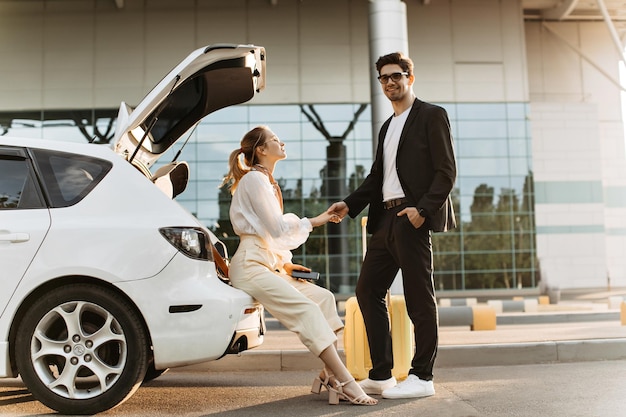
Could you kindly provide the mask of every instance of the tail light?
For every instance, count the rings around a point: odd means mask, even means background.
[[[214,261],[211,251],[207,249],[210,241],[208,234],[200,228],[182,227],[167,227],[165,228],[160,228],[159,230],[163,237],[178,250],[190,258],[200,260]]]

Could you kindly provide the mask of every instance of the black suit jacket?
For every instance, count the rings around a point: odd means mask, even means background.
[[[410,206],[424,209],[427,215],[426,225],[435,232],[443,232],[456,227],[455,215],[450,195],[456,179],[456,166],[453,141],[448,117],[444,108],[416,99],[413,104],[401,134],[396,158],[397,170],[399,179]],[[391,118],[389,118],[381,127],[375,159],[370,172],[361,185],[344,200],[348,206],[350,217],[354,218],[369,204],[367,231],[371,234],[377,230],[383,210],[382,198],[383,166],[383,143]]]

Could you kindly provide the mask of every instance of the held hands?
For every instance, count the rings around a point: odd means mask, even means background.
[[[340,223],[345,216],[349,211],[347,206],[345,202],[341,201],[342,202],[337,202],[330,206],[328,210],[322,213],[314,218],[310,219],[312,226],[315,227],[323,225],[329,222]]]
[[[336,202],[334,203],[327,209],[327,213],[334,215],[339,220],[334,222],[338,223],[348,214],[349,210],[349,209],[347,205],[344,201],[339,201],[341,202]]]
[[[336,223],[340,222],[341,220],[337,215],[326,212],[324,212],[309,220],[314,228],[315,227],[321,226],[329,222],[330,221]]]

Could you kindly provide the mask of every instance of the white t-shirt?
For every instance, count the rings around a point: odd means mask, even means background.
[[[242,177],[233,195],[229,212],[232,225],[236,235],[255,235],[261,237],[267,244],[268,249],[280,257],[284,264],[292,260],[291,250],[295,249],[306,241],[313,228],[308,218],[300,218],[292,213],[283,214],[273,187],[265,174],[258,171],[250,171]]]
[[[399,180],[397,172],[396,161],[397,152],[401,133],[409,114],[411,107],[399,115],[392,117],[389,127],[386,133],[383,145],[383,184],[382,189],[383,197],[383,201],[387,201],[405,197],[405,195]]]

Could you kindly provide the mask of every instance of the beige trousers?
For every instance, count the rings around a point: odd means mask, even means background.
[[[231,261],[229,268],[229,276],[233,286],[246,292],[264,305],[265,309],[290,330],[296,333],[304,345],[314,354],[318,356],[327,348],[337,341],[336,332],[343,328],[343,323],[337,313],[334,295],[329,291],[310,282],[298,280],[277,271],[277,263],[273,254],[266,248],[263,240],[255,236],[246,235],[241,237],[239,246]]]

